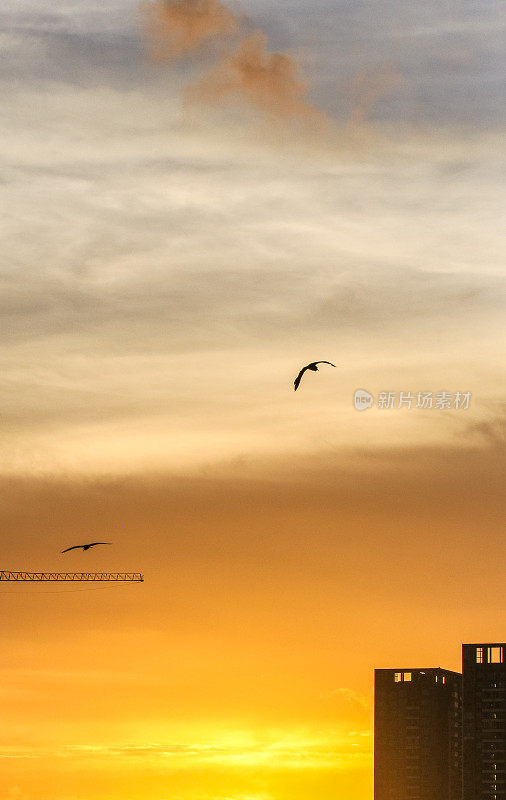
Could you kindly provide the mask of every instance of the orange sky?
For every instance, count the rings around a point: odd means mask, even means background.
[[[458,670],[461,641],[492,638],[503,623],[503,580],[496,561],[504,549],[504,448],[492,441],[478,445],[365,453],[351,466],[339,455],[266,466],[266,478],[244,466],[245,477],[204,475],[184,478],[166,475],[108,480],[5,479],[2,486],[2,529],[13,532],[4,539],[3,566],[27,569],[142,569],[146,583],[84,592],[57,586],[4,585],[1,599],[3,624],[2,701],[5,723],[0,752],[5,761],[0,784],[4,793],[19,785],[22,797],[127,797],[134,798],[171,797],[350,797],[371,797],[372,668],[400,664],[439,665]],[[53,555],[69,543],[105,536],[115,543],[108,551]]]
[[[462,641],[504,640],[505,389],[504,254],[496,66],[502,64],[495,15],[498,5],[381,1],[382,13],[373,20],[364,4],[322,2],[311,9],[301,0],[283,10],[269,1],[242,7],[186,0],[169,3],[168,27],[177,20],[177,41],[157,40],[157,59],[149,59],[137,2],[56,0],[49,15],[34,0],[6,1],[2,84],[5,115],[0,130],[4,215],[0,296],[3,338],[0,356],[0,569],[142,571],[143,585],[0,584],[0,799],[25,800],[372,800],[373,668],[418,665],[459,669]],[[470,409],[354,409],[351,398],[356,391],[471,391]],[[292,382],[303,363],[326,358],[337,365],[306,374],[296,394]],[[60,555],[65,547],[98,539],[113,546]],[[157,1],[151,24],[167,6]]]

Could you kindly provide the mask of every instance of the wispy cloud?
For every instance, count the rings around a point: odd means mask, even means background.
[[[380,99],[397,90],[402,83],[402,77],[397,69],[392,64],[378,64],[373,67],[363,68],[356,71],[350,82],[351,107],[349,125],[351,129],[364,123],[374,106]]]
[[[194,769],[200,766],[220,765],[238,768],[260,766],[275,769],[285,768],[301,769],[325,768],[330,766],[341,767],[351,758],[355,760],[357,756],[355,746],[361,745],[361,757],[367,760],[371,757],[369,745],[360,742],[360,734],[355,731],[342,735],[332,732],[325,736],[321,733],[303,735],[287,732],[278,739],[271,735],[263,740],[244,731],[236,732],[237,742],[233,742],[234,734],[231,730],[227,737],[230,741],[220,742],[186,742],[114,743],[101,745],[87,744],[64,745],[52,748],[33,746],[29,748],[0,746],[0,759],[97,759],[105,762],[117,759],[138,760],[157,763],[172,768],[171,763],[178,768]]]
[[[194,767],[195,763],[234,766],[239,768],[260,765],[265,768],[277,769],[290,767],[295,769],[304,768],[308,769],[329,766],[341,766],[350,758],[356,759],[355,746],[363,747],[362,758],[370,759],[370,749],[368,745],[362,746],[359,734],[353,730],[349,735],[341,736],[334,733],[328,736],[287,734],[279,740],[273,737],[263,741],[248,740],[249,736],[243,732],[238,732],[238,743],[181,743],[119,744],[99,746],[91,745],[72,745],[66,747],[64,752],[77,756],[84,756],[106,758],[136,758],[148,760],[176,760],[180,766]]]
[[[225,56],[219,65],[187,90],[185,94],[187,102],[192,103],[198,102],[218,105],[235,98],[242,100],[258,111],[267,112],[272,115],[283,117],[299,117],[317,124],[324,124],[324,115],[313,107],[306,98],[307,87],[298,76],[298,68],[296,62],[287,54],[269,52],[267,48],[267,37],[258,31],[250,35],[241,42],[235,51]]]
[[[350,688],[345,687],[341,687],[331,691],[329,697],[339,699],[352,705],[357,705],[364,709],[370,709],[371,705],[371,702],[369,697]]]
[[[216,105],[239,100],[258,112],[263,112],[276,117],[299,117],[322,125],[325,116],[313,107],[307,99],[307,85],[298,76],[299,68],[295,59],[286,52],[271,52],[268,47],[268,36],[262,31],[254,29],[227,6],[217,0],[146,0],[140,4],[145,21],[145,31],[153,57],[159,61],[172,61],[198,49],[205,43],[219,41],[223,51],[216,65],[205,71],[204,76],[185,89],[185,99],[188,104],[200,103]],[[227,38],[231,39],[231,43],[223,44]]]
[[[205,43],[229,36],[238,31],[238,21],[234,12],[218,0],[145,0],[139,5],[144,20],[145,32],[152,57],[160,61],[176,59],[187,53],[197,50]]]

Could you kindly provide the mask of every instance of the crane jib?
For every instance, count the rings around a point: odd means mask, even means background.
[[[0,570],[0,581],[24,581],[33,582],[54,581],[58,582],[75,581],[115,581],[144,582],[144,577],[141,573],[133,572],[126,573],[112,572],[37,572],[15,571],[6,571]]]

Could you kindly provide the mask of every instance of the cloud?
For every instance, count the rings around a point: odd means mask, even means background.
[[[307,100],[307,85],[298,78],[299,68],[296,61],[286,53],[272,53],[267,50],[267,37],[262,31],[244,32],[238,16],[217,0],[154,0],[140,4],[145,23],[145,31],[152,56],[158,61],[173,61],[200,48],[207,43],[219,41],[236,34],[239,41],[235,47],[227,45],[218,65],[210,70],[200,79],[185,90],[185,102],[217,105],[239,99],[257,111],[281,117],[302,117],[322,122],[325,116],[315,110]]]
[[[30,468],[78,453],[81,465],[115,453],[122,468],[130,463],[134,441],[143,462],[184,460],[195,446],[204,462],[264,446],[306,449],[322,432],[321,418],[346,409],[353,389],[466,389],[485,399],[496,395],[494,357],[501,337],[503,292],[500,274],[499,173],[491,168],[495,154],[487,141],[470,147],[466,141],[420,144],[409,139],[398,154],[376,147],[358,161],[340,153],[280,155],[251,142],[227,142],[226,153],[219,127],[183,136],[166,113],[166,104],[153,104],[135,91],[127,97],[96,88],[91,91],[63,91],[8,100],[0,145],[8,164],[0,194],[5,204],[0,310],[4,320],[0,406],[5,426],[1,462]],[[324,345],[342,371],[334,383],[312,384],[334,392],[303,426],[292,421],[304,408],[286,407],[285,386],[291,384],[299,358],[314,359]],[[352,425],[338,425],[324,436],[362,438]],[[442,435],[435,419],[422,428],[415,417],[420,436]],[[72,118],[79,133],[76,142],[67,135],[66,119]],[[400,375],[410,372],[410,386],[400,385]],[[39,135],[41,118],[52,136]]]
[[[492,413],[489,418],[478,421],[474,421],[464,428],[464,434],[468,440],[477,442],[495,451],[503,452],[506,448],[506,404],[502,402],[490,404]],[[492,412],[495,408],[495,413]]]
[[[44,62],[55,82],[47,93],[21,86],[5,94],[0,146],[5,164],[0,202],[5,201],[0,309],[4,322],[0,407],[5,427],[2,464],[48,464],[94,442],[97,461],[108,447],[124,465],[139,425],[147,433],[142,456],[149,462],[156,444],[158,459],[180,459],[198,439],[203,460],[241,454],[259,445],[258,426],[261,419],[266,443],[305,449],[322,431],[317,419],[344,406],[358,384],[370,389],[400,388],[398,375],[411,368],[413,390],[420,388],[417,368],[432,389],[441,389],[451,373],[451,391],[459,386],[487,398],[497,393],[494,362],[502,332],[502,242],[497,221],[503,208],[494,140],[442,136],[438,139],[397,138],[392,146],[378,141],[365,153],[270,150],[243,126],[231,133],[230,120],[195,129],[180,122],[180,75],[174,61],[168,70],[144,66],[144,74],[162,75],[163,94],[154,93],[149,80],[141,93],[136,82],[125,92],[94,84],[94,51],[102,49],[101,67],[110,82],[109,56],[128,58],[125,15],[119,6],[100,42],[97,38],[104,15],[32,19],[32,34],[19,22],[19,49],[14,49],[12,63],[36,71],[26,52],[34,30],[48,31],[60,38],[46,42]],[[246,39],[252,47],[254,79],[242,87],[244,63],[229,65],[235,89],[222,97],[223,102],[258,103],[264,116],[275,93],[270,81],[275,49],[287,69],[285,113],[295,106],[312,119],[294,61],[284,61],[288,41],[300,45],[294,21],[272,11],[257,20],[270,34],[243,39],[243,29],[219,42],[231,48],[223,57],[234,59]],[[299,358],[314,359],[326,342],[343,370],[321,414],[294,427],[283,393]],[[210,41],[179,63],[183,74],[207,67],[217,51]],[[77,89],[56,83],[71,74],[87,84]],[[336,426],[327,436],[352,436],[352,426]],[[441,435],[431,423],[418,435]],[[328,64],[333,68],[342,51],[333,49]]]
[[[239,98],[257,110],[284,117],[300,116],[314,121],[318,120],[323,121],[324,116],[308,103],[306,97],[307,85],[298,78],[298,65],[292,57],[283,53],[269,53],[267,49],[267,38],[261,31],[256,31],[242,41],[234,52],[225,56],[219,66],[186,91],[186,97],[189,102],[201,102],[219,105],[228,99]]]
[[[208,42],[229,36],[237,31],[238,23],[236,16],[229,8],[217,0],[150,0],[141,4],[140,8],[144,21],[144,28],[151,55],[157,61],[173,60],[198,49]]]
[[[197,763],[204,765],[220,764],[232,767],[261,765],[265,768],[278,769],[281,762],[287,767],[292,766],[296,768],[339,763],[340,759],[350,754],[349,736],[358,736],[354,730],[346,735],[332,731],[304,732],[296,731],[257,733],[233,730],[216,737],[216,741],[185,743],[120,743],[100,745],[79,744],[66,746],[60,750],[55,751],[55,755],[97,758],[109,757],[118,758],[134,758],[161,763],[170,759],[182,767]]]
[[[351,128],[363,124],[375,104],[384,96],[395,91],[402,83],[402,78],[394,66],[386,64],[378,65],[374,68],[361,68],[352,76],[350,91],[352,102],[349,124]]]
[[[358,706],[363,709],[368,710],[371,706],[370,698],[365,695],[350,688],[345,687],[341,687],[332,691],[329,696],[333,698],[338,698],[344,701],[348,704]]]
[[[500,1],[443,4],[429,0],[422,6],[395,0],[380,0],[377,14],[368,14],[363,6],[340,0],[324,6],[311,16],[311,26],[307,25],[307,9],[303,2],[291,2],[289,13],[281,14],[278,5],[268,2],[255,9],[255,26],[269,37],[269,52],[300,53],[301,72],[311,76],[311,103],[346,124],[357,100],[349,92],[350,76],[360,75],[364,70],[373,77],[377,64],[394,63],[403,78],[402,91],[380,95],[366,113],[371,120],[395,121],[396,131],[408,124],[466,123],[475,131],[501,125],[501,91],[503,36]],[[0,27],[3,31],[1,80],[3,97],[24,87],[65,84],[82,87],[108,86],[129,94],[134,87],[145,95],[154,92],[158,103],[169,102],[185,82],[193,82],[197,62],[228,47],[231,54],[248,26],[235,6],[220,5],[235,18],[238,28],[236,34],[218,33],[202,41],[189,59],[171,62],[175,86],[168,87],[167,72],[147,65],[134,9],[136,0],[130,0],[130,6],[115,0],[100,4],[84,0],[68,14],[65,2],[53,3],[50,12],[41,12],[40,3],[28,0],[22,3],[9,1],[2,4]],[[162,13],[166,6],[159,0],[152,3],[152,17]],[[174,44],[170,36],[159,45],[169,50]],[[151,13],[141,14],[144,27]]]

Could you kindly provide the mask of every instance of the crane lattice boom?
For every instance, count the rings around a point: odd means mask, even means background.
[[[14,571],[0,571],[0,581],[28,581],[32,582],[49,581],[65,582],[66,581],[118,581],[143,582],[144,578],[141,573],[123,573],[115,572],[111,573],[99,572],[94,573],[90,572],[36,572]]]

